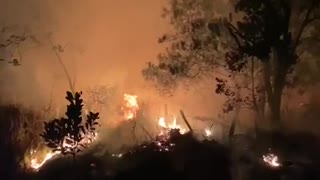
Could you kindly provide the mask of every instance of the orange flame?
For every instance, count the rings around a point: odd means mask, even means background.
[[[178,129],[179,129],[181,134],[183,134],[187,131],[185,130],[187,129],[181,128],[182,127],[178,124],[177,123],[176,117],[175,119],[174,117],[171,123],[166,123],[166,121],[164,117],[160,117],[158,121],[158,125],[162,128],[167,130]],[[160,134],[163,134],[162,130]]]
[[[58,152],[50,152],[46,154],[44,159],[41,162],[39,159],[35,158],[34,157],[31,161],[31,165],[30,165],[32,169],[35,169],[33,170],[38,171],[40,168],[42,166],[49,160],[55,156],[61,153],[57,151]]]
[[[37,156],[31,159],[30,167],[34,170],[37,171],[49,160],[58,155],[62,153],[59,151],[55,151],[57,152],[50,152],[46,153],[45,157],[41,160],[38,159],[41,159]],[[93,141],[97,140],[97,133],[95,133],[88,137],[83,139],[80,143],[86,145],[90,144]],[[65,138],[63,142],[63,147],[70,148],[72,148],[78,144],[76,144],[74,145],[72,140]],[[32,155],[37,152],[35,151],[31,151],[31,155]]]
[[[135,95],[124,94],[125,107],[123,108],[124,112],[124,118],[128,120],[134,119],[136,117],[137,111],[139,108],[138,102],[137,100],[137,96]]]

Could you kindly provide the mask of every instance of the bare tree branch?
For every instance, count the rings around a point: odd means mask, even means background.
[[[310,14],[311,16],[312,10],[313,10],[316,3],[316,1],[314,0],[311,4],[309,8],[306,13],[305,17],[298,31],[298,33],[295,40],[293,44],[293,51],[294,53],[296,49],[299,44],[301,37],[304,31],[307,26],[308,25],[314,20],[310,19]]]

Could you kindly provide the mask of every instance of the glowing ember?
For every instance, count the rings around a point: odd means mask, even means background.
[[[205,136],[208,137],[212,136],[212,131],[209,129],[205,129]]]
[[[112,154],[113,157],[121,158],[123,155],[122,153],[118,154]]]
[[[158,125],[162,128],[166,130],[168,130],[179,129],[181,134],[182,134],[186,133],[186,129],[182,128],[181,127],[181,126],[177,124],[177,121],[175,117],[171,123],[166,123],[166,121],[164,117],[160,117],[158,121]],[[165,134],[161,131],[160,134],[161,135]]]
[[[124,94],[125,107],[122,108],[122,109],[124,112],[124,118],[128,120],[134,119],[136,117],[137,111],[139,108],[138,102],[137,100],[137,96],[134,95]]]
[[[171,149],[168,148],[170,148],[165,142],[157,141],[156,140],[156,144],[158,147],[157,151],[162,152],[167,152]]]
[[[266,155],[263,155],[263,161],[268,165],[272,167],[278,167],[282,165],[279,163],[278,155],[277,157],[275,154],[274,154],[270,153]]]

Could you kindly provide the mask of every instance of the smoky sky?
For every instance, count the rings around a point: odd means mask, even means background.
[[[22,66],[16,67],[6,64],[2,65],[0,69],[1,79],[1,85],[2,101],[13,101],[30,105],[38,105],[42,106],[47,103],[52,96],[57,104],[64,103],[64,94],[69,88],[66,76],[51,46],[60,44],[64,51],[60,55],[71,77],[75,80],[76,90],[83,90],[89,86],[102,85],[120,86],[122,91],[144,96],[142,99],[147,97],[149,93],[157,96],[145,82],[140,71],[145,67],[147,61],[154,61],[159,53],[165,48],[156,42],[159,37],[170,30],[169,21],[161,17],[162,9],[168,1],[164,0],[22,0],[0,0],[0,27],[10,27],[6,34],[0,36],[2,40],[11,33],[24,33],[33,35],[38,42],[30,41],[24,42],[19,49],[22,55]],[[221,104],[221,99],[214,94],[214,89],[210,86],[203,91],[199,85],[195,92],[177,94],[175,102],[168,103],[176,112],[180,108],[193,114],[200,113],[208,113],[215,114],[220,110],[216,107]],[[14,47],[5,50],[1,50],[6,58],[12,58],[17,56],[17,51]],[[224,0],[217,3],[219,11],[228,2]],[[154,99],[153,105],[164,103]]]
[[[34,36],[36,40],[28,40],[18,47],[0,48],[0,58],[9,59],[18,58],[21,62],[21,66],[16,67],[4,62],[0,62],[0,103],[19,103],[28,106],[45,107],[53,99],[54,106],[65,106],[64,92],[70,89],[63,69],[52,49],[52,45],[60,45],[64,51],[60,55],[71,77],[75,81],[76,91],[84,90],[88,87],[99,85],[119,86],[122,93],[138,94],[139,99],[148,99],[152,110],[157,115],[164,111],[164,104],[168,104],[169,110],[179,117],[179,110],[183,109],[187,116],[194,115],[202,115],[216,117],[221,111],[224,98],[215,93],[213,81],[208,80],[206,85],[193,85],[193,91],[176,93],[172,99],[159,98],[157,93],[144,81],[141,71],[149,60],[155,62],[157,54],[165,49],[157,41],[160,36],[171,30],[168,21],[161,17],[163,7],[170,0],[0,0],[0,30],[5,27],[5,33],[0,33],[0,41],[4,41],[12,34],[25,34]],[[229,0],[212,0],[216,2],[214,7],[218,14],[227,15],[230,10]],[[245,116],[244,120],[249,119]]]
[[[31,81],[36,87],[32,90],[43,91],[47,91],[53,86],[61,90],[69,88],[64,74],[60,65],[51,49],[51,41],[54,44],[59,44],[65,49],[61,56],[71,76],[76,79],[76,87],[80,89],[85,86],[93,84],[112,84],[116,83],[127,88],[137,86],[143,82],[141,71],[147,61],[155,59],[157,54],[161,48],[157,42],[157,38],[165,31],[168,25],[166,21],[161,18],[161,10],[166,1],[160,0],[104,0],[66,0],[62,1],[58,0],[1,0],[0,13],[0,25],[3,27],[15,27],[15,30],[8,30],[9,34],[15,32],[21,33],[26,32],[35,36],[41,43],[38,45],[30,45],[34,42],[26,42],[20,48],[23,59],[23,66],[19,67],[19,70],[15,70],[10,67],[6,68],[6,73],[13,74],[12,79],[7,83],[7,87],[16,87],[21,88]],[[9,48],[9,52],[7,58],[11,58],[17,54],[14,48]],[[19,90],[16,95],[22,94]],[[30,87],[24,87],[26,91]]]

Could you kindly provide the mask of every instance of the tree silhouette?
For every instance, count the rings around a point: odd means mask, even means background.
[[[235,13],[225,17],[215,17],[215,8],[211,0],[201,0],[197,1],[187,0],[171,0],[171,9],[164,11],[170,15],[170,20],[175,32],[163,36],[158,42],[170,42],[169,46],[164,53],[159,55],[158,64],[149,63],[143,71],[145,78],[170,89],[177,86],[177,82],[189,81],[208,75],[224,74],[223,77],[216,77],[216,93],[226,95],[228,99],[224,107],[225,112],[231,111],[240,104],[249,105],[261,116],[258,118],[264,118],[265,104],[269,107],[273,128],[281,127],[281,102],[283,91],[287,88],[292,88],[292,81],[296,81],[300,75],[296,68],[301,59],[307,59],[304,55],[318,50],[319,40],[320,0],[308,0],[304,1],[292,0],[244,0],[232,1]],[[239,97],[237,92],[243,89],[247,90],[244,94],[249,94],[249,96]],[[245,83],[236,80],[246,80]]]
[[[224,57],[224,53],[231,43],[232,45],[231,38],[224,36],[228,32],[226,28],[220,29],[213,27],[216,31],[211,31],[207,26],[209,22],[214,21],[216,26],[223,26],[223,18],[220,18],[214,15],[211,8],[213,5],[211,0],[200,0],[196,1],[192,0],[185,0],[181,1],[177,0],[170,0],[170,7],[164,10],[164,17],[168,18],[174,30],[173,32],[167,33],[158,39],[158,43],[166,43],[169,45],[164,53],[159,54],[157,64],[149,62],[143,72],[144,77],[148,80],[154,81],[156,86],[160,91],[162,93],[171,93],[180,83],[187,85],[190,80],[196,81],[203,78],[206,78],[211,75],[213,71],[221,71],[223,62],[220,60]],[[220,39],[218,35],[226,37]]]
[[[251,0],[239,0],[235,5],[235,13],[239,12],[244,14],[242,20],[237,22],[236,27],[230,22],[227,23],[228,30],[239,47],[228,53],[233,54],[243,54],[247,56],[252,57],[260,61],[263,65],[263,73],[264,81],[263,88],[266,94],[267,100],[271,113],[271,118],[274,127],[279,127],[281,120],[281,101],[283,91],[287,84],[289,74],[293,72],[298,61],[302,57],[298,55],[300,45],[310,25],[320,19],[320,11],[319,7],[320,1],[316,0],[309,0],[301,2],[290,0],[263,0],[259,1]],[[243,56],[233,56],[232,61],[234,62],[243,61]],[[317,35],[309,38],[313,39],[317,39]],[[301,23],[298,19],[302,19]]]
[[[211,79],[215,81],[216,87],[215,92],[226,97],[227,99],[223,105],[222,113],[226,114],[233,111],[235,112],[235,118],[233,118],[229,134],[233,135],[239,109],[246,108],[257,111],[254,100],[258,93],[252,93],[251,89],[257,89],[253,83],[252,87],[250,83],[256,77],[252,71],[256,71],[253,62],[250,66],[245,60],[249,57],[242,53],[230,51],[238,46],[237,45],[230,34],[224,22],[228,21],[226,17],[216,16],[214,11],[216,4],[210,0],[185,0],[181,1],[177,0],[170,0],[170,9],[165,9],[164,13],[170,20],[171,24],[175,31],[164,35],[159,39],[159,43],[168,43],[169,45],[165,52],[159,55],[157,64],[152,63],[148,63],[147,67],[143,70],[143,74],[146,80],[152,81],[161,92],[170,93],[181,83],[185,88],[201,79]],[[244,61],[238,61],[234,62],[233,58],[242,57]]]
[[[55,119],[48,122],[44,122],[44,131],[41,135],[45,142],[47,146],[55,152],[57,151],[62,153],[63,155],[72,154],[74,161],[77,153],[81,152],[83,148],[85,148],[88,141],[92,141],[95,136],[96,129],[95,126],[99,125],[97,121],[99,118],[99,113],[95,113],[91,112],[88,113],[86,121],[83,123],[82,113],[83,101],[81,98],[82,92],[77,92],[73,95],[69,90],[66,97],[69,103],[67,106],[66,118]]]
[[[16,30],[16,27],[5,26],[0,28],[0,49],[2,49],[2,48],[7,50],[12,49],[15,51],[17,51],[18,58],[15,58],[9,59],[9,57],[2,57],[0,58],[0,62],[6,62],[13,65],[14,66],[20,66],[22,62],[22,56],[21,47],[24,43],[28,41],[32,42],[36,44],[39,44],[39,42],[35,36],[31,34],[25,32],[21,33],[15,32],[10,32]]]

